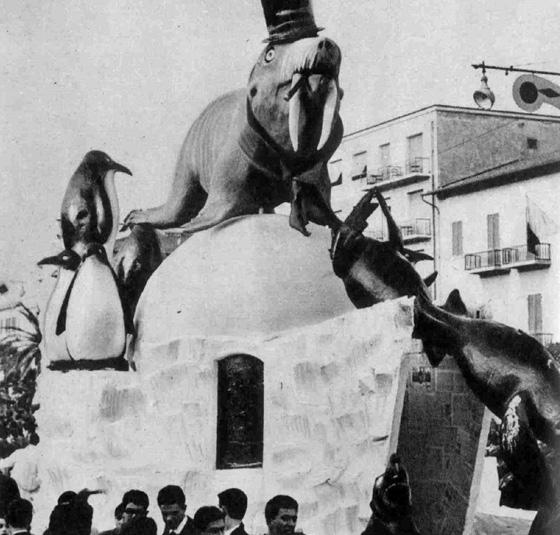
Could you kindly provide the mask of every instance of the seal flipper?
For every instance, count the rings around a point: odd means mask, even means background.
[[[432,261],[433,257],[431,255],[418,251],[411,250],[403,247],[403,253],[406,258],[410,262],[414,264],[421,261]]]
[[[379,205],[375,203],[371,203],[371,201],[375,192],[371,190],[366,193],[354,207],[345,220],[345,224],[357,232],[362,232],[368,227],[367,220]]]
[[[393,218],[384,198],[378,189],[374,189],[377,200],[386,219],[388,230],[389,244],[397,251],[404,252],[404,247],[401,230]]]
[[[451,326],[435,318],[422,308],[421,302],[428,303],[425,297],[419,296],[415,299],[414,310],[414,327],[412,335],[413,338],[422,340],[426,354],[432,366],[436,366],[440,364],[446,354],[453,354],[459,347],[459,333]]]

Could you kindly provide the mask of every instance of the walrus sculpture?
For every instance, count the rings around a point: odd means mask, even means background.
[[[522,331],[494,321],[464,317],[465,308],[458,291],[454,289],[444,307],[438,307],[420,294],[416,299],[413,337],[421,339],[431,366],[438,366],[447,353],[455,359],[470,389],[502,422],[500,430],[500,444],[505,463],[513,475],[540,503],[539,511],[530,531],[530,535],[551,535],[560,529],[560,475],[559,471],[560,435],[560,369],[546,349],[535,339]]]
[[[275,207],[285,202],[291,202],[290,225],[305,234],[308,220],[323,225],[338,220],[330,208],[330,184],[327,169],[327,162],[342,140],[343,128],[338,112],[342,93],[338,80],[341,58],[341,51],[334,41],[317,35],[320,30],[315,24],[309,0],[285,1],[262,0],[269,36],[267,44],[254,65],[246,88],[226,94],[211,103],[193,123],[181,148],[169,197],[163,205],[148,209],[131,211],[125,219],[125,227],[146,222],[159,229],[182,226],[186,231],[195,232],[212,227],[231,217],[273,211]],[[319,210],[315,209],[318,202],[326,205]]]

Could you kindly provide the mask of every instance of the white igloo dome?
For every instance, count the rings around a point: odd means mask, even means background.
[[[137,348],[144,343],[159,344],[187,336],[239,336],[264,333],[270,334],[321,322],[355,309],[346,294],[342,281],[334,275],[329,257],[330,233],[328,229],[314,225],[308,225],[312,235],[307,238],[288,226],[288,217],[274,214],[246,216],[233,219],[206,231],[195,234],[168,257],[151,277],[138,304],[135,320],[137,331]]]

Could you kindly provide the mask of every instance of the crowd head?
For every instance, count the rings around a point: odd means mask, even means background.
[[[194,524],[200,535],[223,535],[225,529],[224,512],[216,506],[203,506],[197,510],[194,516]]]
[[[269,531],[269,535],[290,535],[294,533],[297,521],[298,507],[298,502],[291,497],[286,495],[277,495],[267,502],[265,509],[265,518]]]
[[[169,485],[162,488],[159,492],[157,497],[157,501],[164,524],[168,530],[173,531],[179,527],[185,518],[187,506],[186,505],[186,498],[184,492],[179,486],[173,485]]]
[[[178,485],[167,485],[158,491],[157,502],[165,526],[164,535],[222,535],[226,532],[233,535],[246,535],[242,522],[247,510],[248,501],[247,496],[240,488],[228,488],[217,495],[218,505],[206,505],[199,508],[191,519],[187,514],[187,505],[184,491]],[[78,492],[66,491],[59,496],[56,504],[50,515],[49,526],[43,535],[90,535],[92,528],[93,509],[88,502],[88,496],[101,491],[85,491]],[[154,520],[148,517],[149,499],[146,493],[135,488],[124,493],[121,501],[114,510],[115,528],[100,535],[157,535],[157,526]],[[264,513],[269,535],[290,535],[294,533],[297,520],[298,503],[288,495],[277,495],[266,503]],[[10,502],[3,517],[0,515],[0,535],[8,535],[14,532],[24,531],[29,533],[33,516],[33,506],[28,500],[17,498]]]

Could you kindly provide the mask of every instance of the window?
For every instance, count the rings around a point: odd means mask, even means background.
[[[500,249],[499,223],[499,214],[487,214],[487,227],[488,249],[491,250]]]
[[[542,294],[529,294],[528,297],[528,329],[530,333],[542,333],[543,329],[542,320]]]
[[[531,150],[536,150],[538,147],[538,141],[536,138],[532,138],[528,137],[527,140],[527,148]]]
[[[386,167],[390,165],[391,164],[390,155],[390,143],[386,143],[379,146],[379,159],[381,167]]]
[[[352,180],[354,180],[366,177],[367,173],[367,151],[360,151],[362,152],[355,153],[352,157],[352,169],[351,174]]]
[[[423,158],[423,137],[422,133],[407,137],[408,158],[407,163],[407,173],[422,172],[423,170],[422,166]]]
[[[328,169],[331,186],[336,186],[341,184],[343,176],[342,175],[342,159],[337,159],[329,162]]]
[[[263,418],[264,396],[263,363],[255,357],[248,355],[232,355],[218,361],[218,410],[217,433],[217,456],[216,465],[218,469],[245,468],[258,467],[262,466],[263,454]]]
[[[457,221],[452,223],[452,256],[461,256],[463,253],[463,242],[462,221]]]

